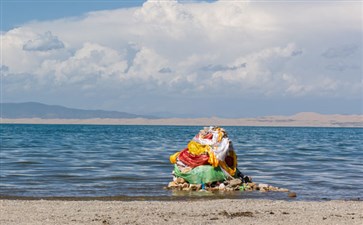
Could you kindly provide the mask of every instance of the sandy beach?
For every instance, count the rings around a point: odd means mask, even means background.
[[[208,126],[212,125],[225,126],[280,126],[289,127],[293,126],[298,127],[363,127],[363,115],[324,115],[322,114],[305,112],[293,115],[294,116],[271,116],[251,118],[237,118],[231,119],[214,117],[208,118],[175,118],[153,119],[140,118],[126,119],[108,119],[104,118],[82,119],[52,119],[30,118],[20,118],[16,119],[0,118],[0,123],[9,124],[83,124],[106,125],[166,125],[189,126]]]
[[[238,200],[225,199],[223,200],[172,201],[71,201],[49,200],[0,200],[1,207],[0,224],[8,225],[53,224],[89,224],[93,225],[132,224],[283,224],[302,224],[306,225],[311,224],[363,224],[363,201],[328,201],[320,202],[257,200],[248,199]]]

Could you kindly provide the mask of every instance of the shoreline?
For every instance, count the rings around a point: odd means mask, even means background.
[[[0,196],[0,201],[4,200],[7,201],[56,201],[80,201],[78,202],[87,201],[100,201],[104,202],[121,201],[131,202],[136,201],[143,201],[158,202],[156,201],[165,202],[187,202],[200,201],[223,200],[234,200],[241,201],[239,200],[264,201],[277,201],[300,202],[327,202],[331,201],[354,202],[363,202],[363,199],[359,198],[360,197],[353,198],[331,199],[327,198],[311,199],[302,199],[290,197],[286,196],[285,198],[267,198],[259,197],[261,198],[249,197],[242,198],[219,196],[221,197],[213,196],[197,196],[193,197],[187,196],[109,196],[87,197],[66,197],[68,196],[60,197],[40,197],[18,196]]]
[[[153,119],[138,118],[128,119],[109,119],[103,118],[81,119],[53,119],[31,118],[20,118],[16,119],[0,118],[0,124],[46,124],[79,125],[150,125],[185,126],[208,126],[212,125],[221,126],[235,126],[280,127],[335,127],[358,128],[363,128],[363,115],[326,115],[306,113],[304,114],[299,114],[292,116],[275,116],[251,118],[234,118],[236,119],[211,117],[212,118],[175,118]]]
[[[101,201],[97,200],[87,201],[34,200],[8,200],[0,199],[0,224],[14,225],[31,224],[105,224],[174,224],[283,224],[300,224],[304,225],[313,224],[363,224],[363,201],[336,201],[338,200],[320,202],[298,201],[243,199],[198,200],[196,201]]]

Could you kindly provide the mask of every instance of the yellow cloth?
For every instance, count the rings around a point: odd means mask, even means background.
[[[217,167],[219,165],[219,161],[216,157],[213,151],[209,148],[208,150],[209,160],[208,158],[208,163],[212,165],[213,167]]]
[[[216,141],[220,142],[222,139],[224,135],[224,132],[220,131],[219,130],[218,136],[218,140]]]
[[[229,151],[228,155],[232,157],[233,159],[233,166],[231,167],[228,166],[225,161],[221,161],[219,162],[219,166],[225,170],[226,172],[232,176],[234,176],[236,172],[237,164],[237,157],[234,151],[232,150],[230,151]]]
[[[190,141],[188,144],[188,149],[189,153],[190,153],[194,155],[200,155],[206,152],[208,152],[209,149],[210,151],[210,146],[208,145],[203,145],[199,143],[194,141]]]
[[[171,164],[175,164],[177,161],[177,157],[179,156],[180,152],[176,152],[176,153],[170,156],[170,162]]]

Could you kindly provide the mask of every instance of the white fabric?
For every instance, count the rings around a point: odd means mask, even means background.
[[[215,127],[210,126],[212,127],[205,127],[204,130],[201,130],[198,135],[197,135],[192,139],[195,141],[203,145],[213,145],[217,143],[219,135],[219,132],[212,129]],[[212,133],[213,135],[212,139],[204,139],[199,136],[201,136],[200,133]]]
[[[218,132],[215,131],[210,133],[213,133],[213,137],[210,141],[210,139],[204,139],[200,137],[200,134],[198,137],[196,136],[192,139],[195,141],[203,145],[213,145],[217,143],[218,139],[218,134],[219,136]]]
[[[216,127],[211,126],[210,127],[206,127],[202,130],[199,133],[199,134],[194,137],[193,140],[194,141],[203,145],[210,145],[217,159],[221,161],[225,161],[225,159],[228,153],[230,146],[230,142],[229,138],[225,137],[219,142],[218,143],[219,135],[219,131],[213,129]],[[202,136],[209,133],[213,133],[212,139],[204,139]]]
[[[221,161],[225,161],[225,159],[228,153],[229,149],[229,142],[230,142],[228,138],[223,138],[220,143],[219,143],[214,147],[212,149],[217,159]]]

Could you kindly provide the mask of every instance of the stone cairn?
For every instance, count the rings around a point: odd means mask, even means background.
[[[237,169],[237,156],[232,145],[232,141],[228,138],[228,134],[223,128],[215,126],[210,126],[203,129],[190,141],[184,150],[177,152],[170,156],[170,162],[174,164],[173,177],[173,181],[169,182],[167,189],[183,191],[201,191],[222,192],[235,191],[284,192],[289,192],[288,197],[296,197],[296,193],[288,191],[288,189],[276,187],[267,184],[259,183],[259,184],[252,182],[252,178],[244,175]]]
[[[243,182],[243,180],[238,178],[229,180],[226,180],[222,182],[216,182],[209,184],[201,185],[203,184],[190,184],[182,178],[174,178],[168,185],[165,189],[171,190],[186,191],[200,191],[202,190],[214,192],[242,191],[250,191],[248,192],[254,191],[267,192],[271,191],[276,192],[289,192],[289,196],[292,192],[285,188],[281,188],[262,183],[257,184],[257,183],[252,182],[252,178],[248,177],[250,182]]]

